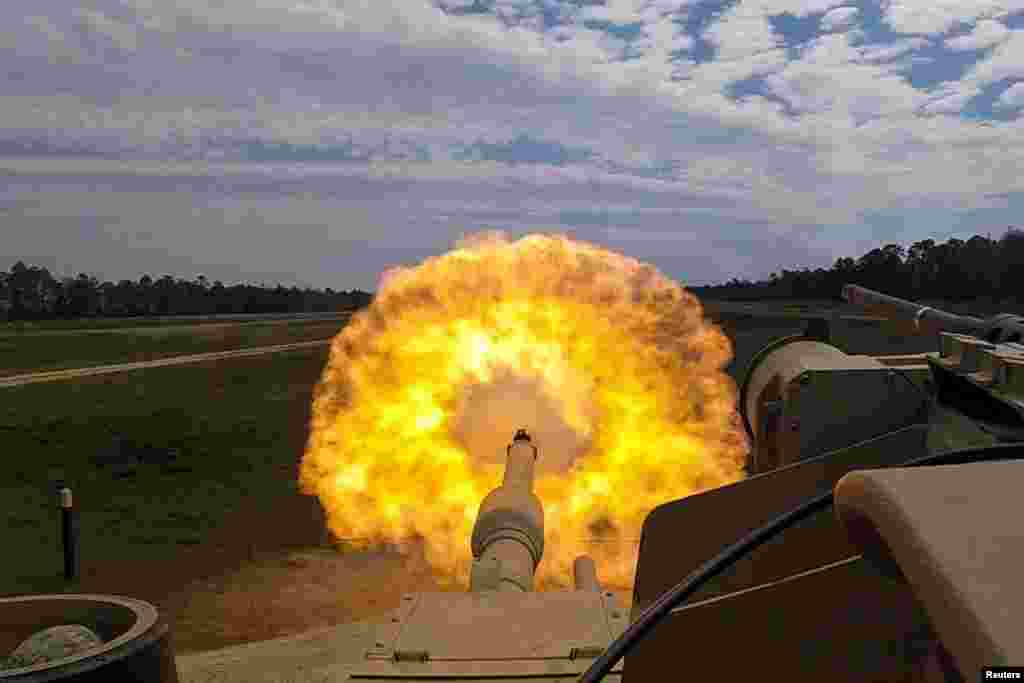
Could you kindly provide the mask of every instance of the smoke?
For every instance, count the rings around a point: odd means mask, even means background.
[[[463,387],[452,421],[451,434],[475,462],[490,464],[503,464],[506,447],[517,429],[526,428],[540,451],[536,472],[540,474],[565,474],[577,459],[590,447],[595,416],[590,397],[582,396],[584,411],[588,418],[585,429],[573,429],[564,412],[565,400],[554,396],[543,378],[534,377],[506,368],[497,372],[490,382],[468,384]],[[577,380],[578,391],[586,391]]]

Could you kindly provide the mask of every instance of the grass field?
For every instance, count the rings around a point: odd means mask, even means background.
[[[304,444],[311,392],[326,359],[326,348],[236,361],[150,370],[44,385],[4,389],[0,410],[0,432],[4,455],[2,544],[6,551],[0,574],[0,594],[12,594],[70,589],[132,595],[152,600],[191,625],[178,630],[179,650],[206,649],[242,637],[273,635],[275,622],[265,614],[249,619],[249,626],[226,629],[220,584],[232,570],[288,548],[318,548],[326,545],[323,518],[316,500],[296,494],[296,470]],[[72,586],[63,585],[58,512],[52,486],[56,479],[64,479],[74,491],[81,527],[81,580]],[[211,581],[205,603],[194,602],[195,584]],[[122,439],[121,458],[111,449],[117,433]],[[322,618],[340,618],[341,603]]]
[[[345,325],[346,317],[332,320],[302,320],[233,324],[171,325],[121,329],[87,329],[56,334],[47,331],[31,333],[0,335],[0,377],[34,371],[58,370],[108,364],[150,360],[172,356],[332,338]]]

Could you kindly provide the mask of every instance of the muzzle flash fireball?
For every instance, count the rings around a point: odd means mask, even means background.
[[[512,242],[496,232],[472,237],[441,257],[385,272],[371,306],[357,314],[336,338],[314,398],[311,432],[299,475],[304,492],[320,497],[332,533],[341,538],[363,538],[404,548],[421,547],[440,580],[465,586],[471,570],[467,545],[481,500],[501,481],[508,435],[524,427],[545,453],[536,463],[534,494],[543,504],[547,525],[528,542],[547,549],[535,572],[540,588],[566,586],[576,557],[589,552],[601,567],[602,583],[628,588],[634,573],[635,545],[645,515],[658,503],[740,479],[748,448],[735,407],[735,385],[721,370],[731,357],[730,343],[720,330],[704,318],[698,299],[652,267],[604,249],[559,236],[532,235]]]

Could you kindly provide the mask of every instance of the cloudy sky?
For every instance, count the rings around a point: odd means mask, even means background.
[[[483,229],[566,232],[652,262],[669,275],[691,283],[760,276],[784,267],[823,266],[886,242],[1003,232],[1024,206],[1024,0],[561,0],[82,0],[4,0],[0,7],[0,252],[9,263],[19,258],[65,273],[83,270],[113,279],[151,273],[373,289],[381,269],[443,251],[462,233]]]

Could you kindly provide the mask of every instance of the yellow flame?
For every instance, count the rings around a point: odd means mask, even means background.
[[[532,235],[512,242],[499,233],[482,233],[415,267],[386,271],[370,308],[357,314],[336,338],[314,399],[311,432],[299,475],[303,490],[320,498],[332,533],[341,538],[362,537],[403,547],[420,547],[440,578],[465,585],[471,558],[469,540],[478,505],[486,493],[500,483],[505,447],[518,427],[529,429],[540,451],[536,491],[545,508],[546,549],[538,574],[542,588],[569,585],[573,558],[586,551],[595,557],[604,584],[625,588],[632,584],[637,541],[645,515],[657,504],[740,479],[748,447],[735,411],[735,385],[722,370],[732,355],[727,337],[706,318],[696,298],[652,267],[636,260],[562,236]]]

